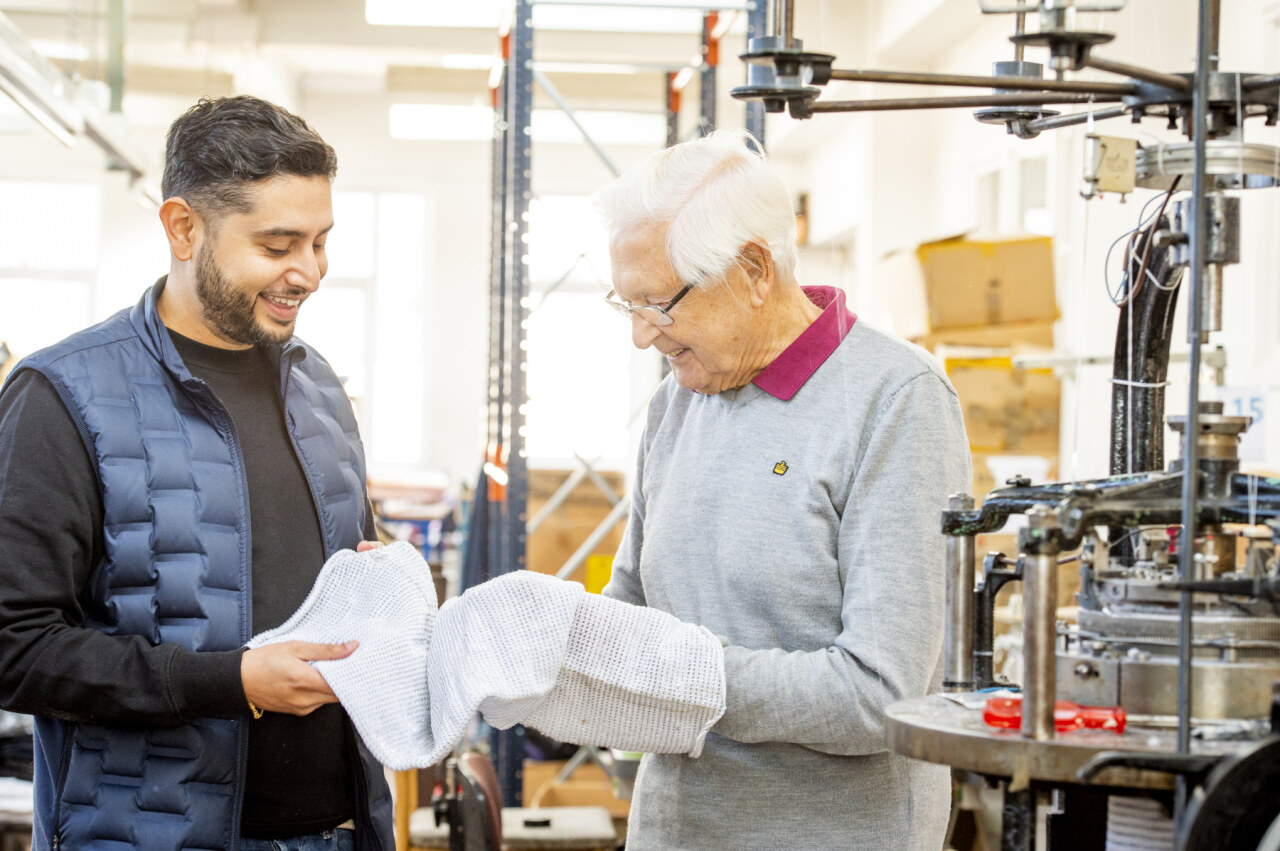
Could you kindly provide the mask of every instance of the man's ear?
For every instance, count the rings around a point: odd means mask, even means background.
[[[159,212],[160,219],[175,260],[188,261],[194,256],[195,244],[198,232],[202,229],[200,219],[187,201],[180,197],[171,197],[163,202]]]
[[[767,301],[776,282],[776,278],[771,253],[767,247],[757,242],[748,242],[743,248],[741,253],[744,270],[750,283],[753,299],[758,306]]]

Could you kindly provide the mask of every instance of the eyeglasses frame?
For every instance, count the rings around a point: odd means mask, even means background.
[[[673,323],[674,319],[669,312],[679,303],[682,298],[695,288],[696,284],[691,282],[686,284],[665,306],[651,305],[634,305],[629,302],[616,298],[617,294],[616,290],[612,289],[604,296],[604,300],[621,315],[630,318],[638,311],[644,311],[640,316],[652,324],[659,326],[667,326]]]

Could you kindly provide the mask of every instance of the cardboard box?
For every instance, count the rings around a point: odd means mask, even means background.
[[[536,572],[555,575],[614,509],[613,505],[594,481],[585,477],[553,513],[546,518],[536,530],[529,533],[527,540],[527,568]],[[572,471],[530,469],[527,509],[529,518],[534,518],[570,476]],[[596,555],[611,564],[621,540],[626,518],[624,517],[599,542],[589,557],[567,578],[588,585],[591,566],[595,565],[595,576],[600,571],[601,560],[591,561]],[[623,473],[599,470],[598,475],[620,496],[626,493]]]
[[[1003,348],[1021,354],[1029,352],[1053,350],[1054,342],[1054,332],[1056,320],[1049,319],[971,327],[962,327],[942,329],[911,338],[912,342],[936,354],[940,346],[960,346],[985,348]]]
[[[1052,239],[1042,236],[993,239],[958,237],[921,244],[915,251],[923,274],[930,330],[1056,319],[1058,315],[1053,270]]]
[[[598,765],[588,762],[577,767],[569,777],[560,783],[551,782],[566,763],[562,760],[535,761],[525,760],[523,766],[524,777],[522,806],[530,808],[535,797],[541,793],[539,807],[566,806],[601,806],[608,810],[614,819],[625,818],[629,815],[630,801],[615,797],[612,779]]]
[[[1057,456],[1059,443],[1060,382],[1049,369],[1015,369],[1009,355],[952,357],[944,348],[938,356],[959,396],[970,446],[976,452],[1017,455]]]
[[[1056,299],[1051,238],[1039,236],[988,238],[960,236],[926,242],[914,248],[891,252],[881,258],[876,274],[879,299],[877,323],[893,333],[929,348],[941,342],[989,346],[1027,343],[1035,346],[1052,347],[1052,324],[1059,316]],[[985,335],[984,331],[991,325],[1012,327]],[[947,339],[935,336],[942,331],[954,331]]]

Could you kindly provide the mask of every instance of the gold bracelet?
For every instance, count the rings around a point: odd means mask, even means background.
[[[263,711],[258,708],[251,699],[246,698],[246,701],[254,719],[260,719],[263,715]]]

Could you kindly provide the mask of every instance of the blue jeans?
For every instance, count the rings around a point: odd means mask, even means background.
[[[240,844],[241,851],[354,851],[354,831],[347,829],[336,829],[314,834],[286,839],[252,839],[242,838]]]

